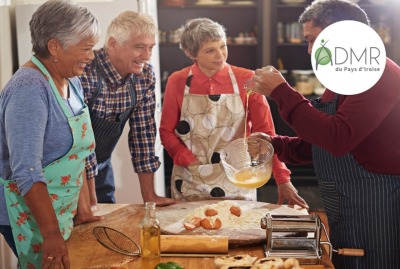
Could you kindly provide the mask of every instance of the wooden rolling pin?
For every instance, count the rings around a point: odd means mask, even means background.
[[[161,253],[171,253],[192,254],[197,253],[220,254],[224,254],[228,253],[228,236],[212,236],[176,235],[161,235]]]

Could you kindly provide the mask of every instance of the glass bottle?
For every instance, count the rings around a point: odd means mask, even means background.
[[[155,202],[145,202],[145,215],[140,225],[141,229],[141,251],[142,269],[154,269],[160,261],[160,228],[159,221],[156,219],[155,212],[156,205]]]

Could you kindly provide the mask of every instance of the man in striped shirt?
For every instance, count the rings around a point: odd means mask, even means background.
[[[158,158],[155,154],[156,124],[154,116],[155,108],[155,76],[152,66],[147,63],[150,59],[155,42],[155,35],[159,32],[151,16],[129,11],[125,11],[115,18],[108,27],[104,48],[94,51],[95,59],[90,65],[86,66],[85,71],[80,78],[84,89],[85,101],[89,107],[96,143],[96,152],[97,164],[87,170],[87,177],[92,188],[91,197],[91,202],[93,206],[98,202],[103,203],[115,203],[114,193],[115,189],[111,160],[111,155],[123,131],[126,122],[129,122],[130,131],[128,137],[128,141],[133,167],[139,178],[142,196],[144,201],[153,201],[160,205],[167,205],[175,202],[171,199],[158,196],[154,190],[154,173],[160,165]],[[95,184],[96,196],[93,192]]]

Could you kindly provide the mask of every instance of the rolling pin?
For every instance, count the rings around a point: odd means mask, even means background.
[[[170,253],[193,254],[195,253],[224,254],[228,253],[228,236],[215,236],[181,235],[161,235],[161,253]]]

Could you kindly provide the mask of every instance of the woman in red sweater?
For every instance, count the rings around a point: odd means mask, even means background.
[[[174,162],[171,191],[174,199],[186,201],[200,200],[216,198],[257,200],[256,189],[247,190],[236,187],[227,178],[220,162],[219,151],[231,141],[244,136],[246,103],[246,93],[243,87],[244,81],[254,75],[253,71],[226,64],[227,50],[225,29],[219,24],[206,18],[189,20],[182,29],[180,46],[187,56],[193,60],[194,64],[174,73],[169,77],[164,96],[164,100],[160,130],[160,134],[162,143]],[[268,104],[265,97],[253,93],[249,100],[247,127],[247,132],[246,136],[255,131],[275,135],[274,127]],[[273,162],[273,173],[278,186],[279,204],[287,199],[289,203],[307,207],[307,205],[290,182],[290,171],[275,156]]]

